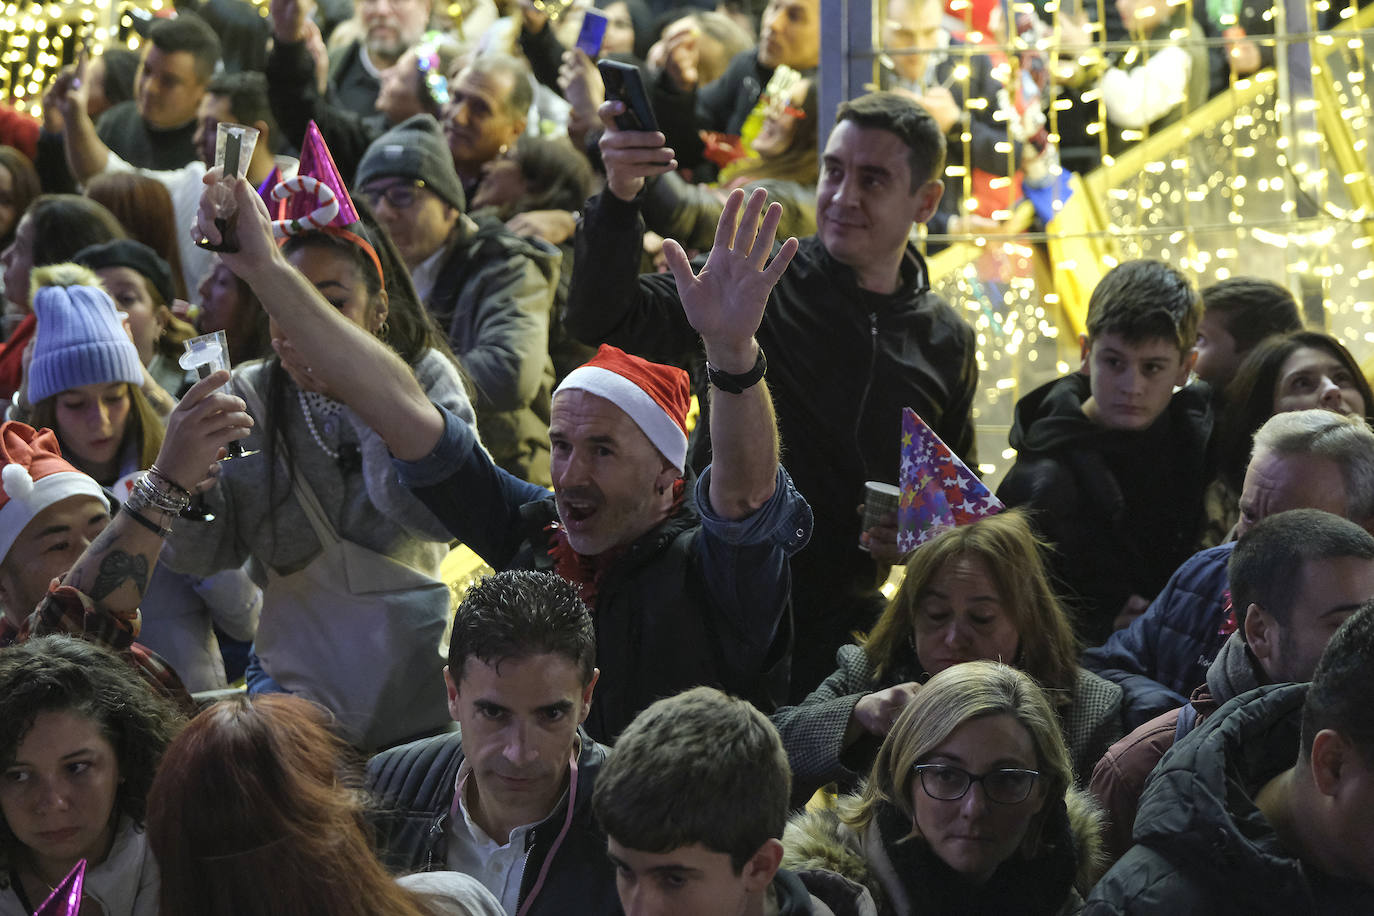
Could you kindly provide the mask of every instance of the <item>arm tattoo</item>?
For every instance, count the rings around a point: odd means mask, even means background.
[[[115,550],[102,559],[95,581],[88,595],[94,601],[99,602],[111,594],[126,581],[131,580],[141,596],[145,592],[149,575],[149,562],[146,556]]]

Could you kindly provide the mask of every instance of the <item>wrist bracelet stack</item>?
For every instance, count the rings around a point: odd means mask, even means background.
[[[170,534],[170,521],[190,505],[191,494],[154,465],[136,480],[124,505],[125,511],[142,525],[164,537]],[[150,509],[155,511],[163,517],[162,525],[155,522],[145,513]]]

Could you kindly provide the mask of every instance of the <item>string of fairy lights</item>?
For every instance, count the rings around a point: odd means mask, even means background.
[[[1257,275],[1283,283],[1297,294],[1308,322],[1341,338],[1362,361],[1374,354],[1374,268],[1370,253],[1374,207],[1374,151],[1368,142],[1374,111],[1367,89],[1374,76],[1365,46],[1374,32],[1374,9],[1360,10],[1348,0],[1277,1],[1267,15],[1274,33],[1249,38],[1272,52],[1276,67],[1234,80],[1221,94],[1192,109],[1184,101],[1178,121],[1159,132],[1111,125],[1101,91],[1088,87],[1081,100],[1098,108],[1087,134],[1099,145],[1102,167],[1075,180],[1048,222],[1030,220],[1027,204],[992,212],[1014,235],[996,232],[939,239],[954,243],[930,260],[934,285],[949,301],[961,305],[977,333],[982,389],[977,405],[982,473],[995,480],[1014,455],[1004,447],[1014,401],[1031,388],[1077,366],[1077,339],[1088,295],[1100,274],[1126,258],[1155,257],[1177,265],[1203,286],[1230,276]],[[1000,54],[994,73],[1003,84],[1015,85],[1025,52],[1040,52],[1055,77],[1102,69],[1107,58],[1134,64],[1179,43],[1227,51],[1226,39],[1179,27],[1156,37],[1109,42],[1091,22],[1085,27],[1092,45],[1060,48],[1071,19],[1090,3],[1097,22],[1105,22],[1107,0],[1044,0],[1036,5],[1012,1],[1001,31],[983,36],[974,26],[971,0],[950,0],[947,9],[965,17],[965,44],[947,50],[957,59],[953,74],[972,116],[987,103],[968,90],[972,69],[959,55]],[[42,89],[84,46],[95,54],[109,46],[139,47],[131,19],[135,9],[158,14],[167,0],[0,3],[0,96],[22,112],[40,116]],[[873,64],[910,52],[882,43],[883,2],[851,0],[875,4]],[[1056,95],[1046,107],[1048,141],[1057,145],[1068,99]],[[955,164],[949,174],[962,182],[966,207],[977,207],[973,170]],[[991,178],[992,190],[1009,189],[1015,166],[1010,139],[998,148],[1008,155],[1007,174]],[[1049,22],[1040,32],[1018,32],[1011,21],[1024,12]],[[1191,19],[1196,0],[1155,0]],[[971,163],[968,129],[956,138]]]

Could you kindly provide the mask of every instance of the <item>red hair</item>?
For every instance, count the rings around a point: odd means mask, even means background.
[[[149,793],[146,825],[149,842],[161,869],[160,905],[163,916],[237,916],[244,913],[289,913],[293,916],[368,916],[379,913],[414,916],[431,914],[422,897],[398,886],[377,859],[370,845],[358,792],[344,772],[350,749],[329,730],[329,714],[305,699],[284,694],[243,695],[217,704],[198,715],[168,748]]]

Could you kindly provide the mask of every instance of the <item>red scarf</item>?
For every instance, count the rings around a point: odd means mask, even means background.
[[[604,575],[626,551],[629,545],[616,546],[595,556],[583,556],[573,549],[568,539],[566,531],[557,520],[544,528],[551,534],[547,554],[555,560],[555,573],[578,588],[580,597],[589,609],[595,612],[597,595]],[[685,493],[685,480],[679,478],[673,485],[673,500],[668,513],[668,518],[676,515],[682,506]]]

